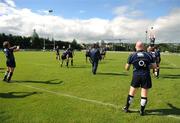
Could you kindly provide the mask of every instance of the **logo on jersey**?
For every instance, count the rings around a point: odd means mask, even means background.
[[[142,60],[141,60],[138,62],[139,66],[143,67],[141,66],[145,66],[145,62]]]
[[[144,57],[144,54],[140,52],[136,54],[138,55],[136,56],[140,57]]]

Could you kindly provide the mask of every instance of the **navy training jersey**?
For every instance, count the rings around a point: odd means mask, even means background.
[[[15,48],[5,48],[4,51],[5,55],[7,59],[7,61],[15,61],[14,55],[13,52]]]
[[[92,61],[96,61],[95,62],[100,60],[101,58],[100,52],[99,49],[96,49],[94,48],[90,50],[90,57]]]
[[[137,51],[139,52],[135,52],[129,56],[127,63],[130,64],[134,65],[133,66],[133,70],[135,74],[136,73],[144,75],[144,73],[150,73],[150,66],[153,62],[154,64],[154,61],[152,55],[150,55],[150,53],[142,51]]]
[[[54,49],[56,50],[56,54],[59,54],[59,48]]]

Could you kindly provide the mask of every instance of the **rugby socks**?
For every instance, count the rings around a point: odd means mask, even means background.
[[[9,73],[9,71],[6,71],[4,77],[3,81],[6,81]]]
[[[144,110],[147,103],[147,97],[141,97],[141,100],[140,105],[141,103],[140,115],[142,115],[143,117],[144,113]]]
[[[71,60],[71,66],[73,66],[73,60]]]
[[[133,100],[134,96],[128,95],[126,104],[124,108],[124,111],[127,112],[128,112],[129,107]]]
[[[69,62],[67,60],[66,65],[68,67]]]
[[[13,72],[9,72],[9,73],[7,77],[7,78],[8,83],[11,79],[13,74]]]

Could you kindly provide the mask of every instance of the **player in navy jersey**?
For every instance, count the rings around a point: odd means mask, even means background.
[[[65,60],[66,60],[66,65],[68,68],[67,58],[68,60],[68,51],[67,50],[63,52],[61,56],[62,63],[61,61],[61,67],[62,67]]]
[[[99,61],[100,60],[102,59],[99,49],[98,50],[98,45],[96,44],[95,43],[93,47],[90,51],[90,59],[92,60],[90,60],[92,64],[92,72],[95,76],[96,73]]]
[[[160,68],[161,56],[160,51],[158,47],[159,46],[155,46],[154,48],[156,55],[156,62],[157,68],[155,74],[156,77],[159,78]]]
[[[67,51],[67,67],[70,60],[71,63],[71,66],[73,66],[73,62],[74,50],[72,48],[68,48]]]
[[[106,48],[102,48],[101,55],[103,60],[105,58],[106,54]]]
[[[56,60],[60,60],[60,55],[59,46],[56,46],[56,50],[55,48],[56,54]]]
[[[158,73],[159,69],[159,64],[160,60],[159,62],[160,58],[159,55],[161,55],[157,52],[156,51],[154,46],[152,47],[153,46],[149,46],[147,49],[148,52],[152,55],[154,63],[156,63],[156,67],[157,66],[154,70],[153,68],[153,72],[154,76],[158,78],[159,77]]]
[[[90,49],[87,49],[85,54],[86,58],[86,64],[88,60],[88,57],[90,57]]]
[[[4,50],[5,55],[7,60],[6,59],[7,70],[4,77],[3,81],[5,81],[10,82],[15,68],[16,66],[15,58],[13,53],[16,51],[19,51],[19,46],[15,46],[11,47],[9,42],[7,41],[6,40],[3,44]]]
[[[131,65],[133,65],[133,75],[130,88],[128,98],[127,96],[127,101],[125,107],[122,109],[126,112],[129,112],[129,107],[132,102],[134,96],[137,89],[137,88],[141,87],[141,99],[140,104],[141,106],[140,111],[140,115],[144,115],[144,110],[147,103],[147,98],[148,88],[149,90],[152,86],[151,78],[150,73],[150,68],[154,68],[157,66],[154,63],[152,56],[147,52],[144,51],[144,46],[142,42],[140,41],[139,40],[136,44],[136,52],[132,53],[129,57],[127,63],[125,67],[126,70],[129,70]]]

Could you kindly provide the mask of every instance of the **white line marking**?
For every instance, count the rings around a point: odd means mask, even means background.
[[[167,115],[167,117],[174,118],[180,120],[180,117],[179,116],[171,115]]]
[[[82,101],[89,102],[90,103],[97,104],[105,106],[107,106],[117,109],[121,109],[121,106],[118,106],[114,104],[102,102],[102,101],[93,100],[80,97],[67,94],[58,92],[51,91],[46,89],[36,87],[28,85],[21,84],[17,84],[25,87],[36,89],[39,90],[53,94],[60,96],[68,97],[71,98],[76,99]],[[180,119],[180,117],[175,115],[168,115],[165,117],[175,118],[176,119]],[[153,112],[148,114],[157,114],[157,115],[161,113]],[[137,111],[138,113],[138,109],[131,109],[131,111]]]
[[[35,89],[44,91],[50,93],[57,95],[71,98],[83,101],[92,103],[97,104],[98,104],[111,107],[116,109],[120,109],[120,107],[116,105],[109,103],[107,103],[95,100],[88,99],[75,96],[63,93],[51,91],[44,89],[36,87],[35,87],[28,85],[19,84],[19,85],[24,86],[26,87]]]

